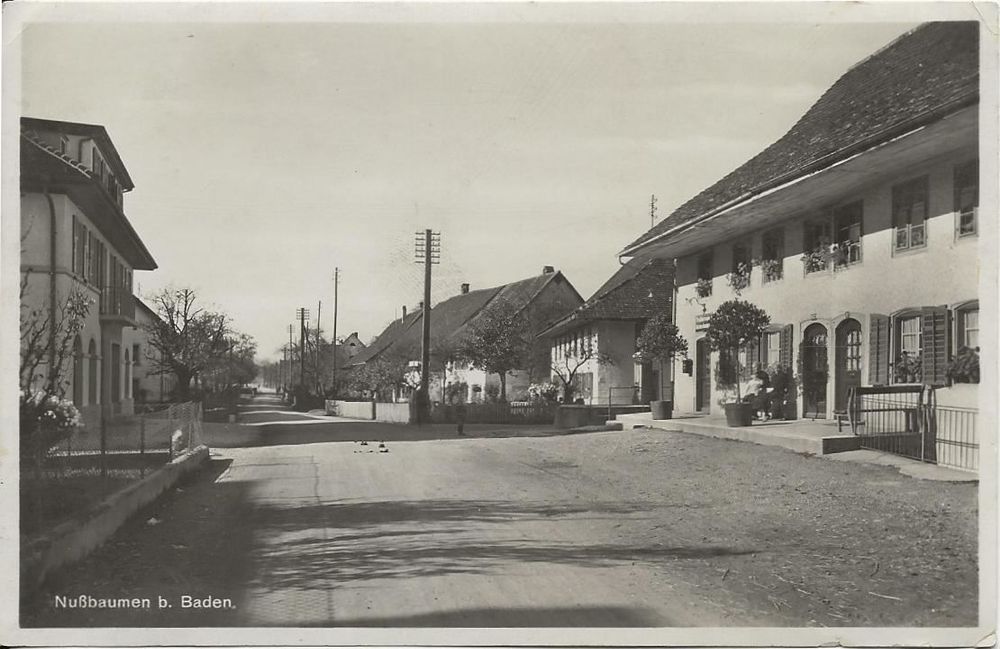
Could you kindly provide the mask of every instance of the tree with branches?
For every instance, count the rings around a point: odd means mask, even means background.
[[[555,353],[551,355],[550,365],[552,374],[558,378],[562,389],[564,403],[571,403],[577,389],[577,377],[581,369],[592,361],[599,365],[609,365],[614,363],[611,356],[605,353],[600,353],[597,346],[592,339],[584,337],[575,345],[555,349]]]
[[[533,336],[529,321],[522,313],[511,310],[494,309],[485,313],[473,322],[468,335],[461,345],[460,355],[472,364],[488,373],[497,373],[500,380],[500,401],[506,401],[506,380],[508,372],[524,367],[529,359]]]
[[[197,305],[197,295],[191,288],[171,289],[167,288],[152,297],[152,304],[160,317],[148,326],[149,343],[158,353],[147,357],[152,363],[152,372],[159,374],[173,374],[177,379],[177,396],[181,401],[191,399],[191,381],[198,378],[228,353],[233,333],[230,328],[228,318],[225,314],[211,311]]]
[[[55,444],[68,436],[81,424],[79,410],[64,397],[70,382],[65,376],[74,359],[74,341],[82,329],[94,301],[79,290],[72,290],[65,300],[58,301],[54,313],[51,307],[36,307],[28,304],[28,279],[24,273],[20,288],[19,425],[20,452],[22,461],[33,459],[38,472],[43,454]]]

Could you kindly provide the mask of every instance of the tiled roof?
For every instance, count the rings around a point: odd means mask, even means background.
[[[350,361],[350,365],[359,365],[373,359],[385,351],[405,333],[410,328],[421,319],[421,311],[417,310],[401,318],[392,320],[373,342],[360,352]]]
[[[663,312],[672,313],[674,275],[673,262],[665,259],[636,258],[623,265],[583,304],[572,313],[549,327],[542,335],[555,335],[583,323],[601,320],[630,320],[641,321]]]
[[[104,126],[99,125],[29,117],[21,117],[22,130],[37,131],[50,131],[60,133],[90,137],[96,141],[101,152],[113,167],[122,185],[127,190],[134,189],[134,184],[116,148],[112,142]]]
[[[626,248],[626,255],[639,246],[685,222],[708,215],[726,206],[823,168],[978,101],[978,22],[939,22],[925,24],[906,34],[847,71],[805,114],[783,137],[747,162],[685,203]]]
[[[545,274],[496,287],[471,291],[448,298],[433,307],[430,313],[432,349],[458,343],[468,330],[474,320],[489,310],[498,307],[511,307],[518,311],[527,307],[548,283],[562,276],[559,272]],[[420,311],[407,315],[406,321],[396,320],[387,327],[372,344],[353,359],[350,364],[362,364],[389,350],[409,353],[420,348],[421,338]]]

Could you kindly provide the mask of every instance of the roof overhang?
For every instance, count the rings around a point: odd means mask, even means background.
[[[88,217],[114,247],[135,270],[153,270],[157,268],[157,264],[123,212],[102,186],[85,171],[64,161],[29,138],[22,136],[21,159],[21,188],[26,191],[46,191],[65,194],[86,213]]]
[[[901,171],[965,149],[976,151],[978,146],[978,103],[950,114],[937,121],[866,149],[811,173],[800,176],[783,184],[735,203],[722,210],[686,221],[649,242],[626,249],[621,256],[677,258],[702,250],[718,242],[772,226],[804,212],[819,211],[840,201],[847,195],[858,194],[869,187],[885,183],[898,176]]]

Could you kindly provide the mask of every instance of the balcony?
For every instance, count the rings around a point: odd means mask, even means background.
[[[102,289],[101,293],[99,314],[102,322],[117,322],[131,326],[135,326],[135,299],[129,289],[117,286],[109,286]]]

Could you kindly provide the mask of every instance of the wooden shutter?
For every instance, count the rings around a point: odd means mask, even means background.
[[[947,367],[949,359],[948,333],[949,329],[949,310],[945,307],[936,306],[932,307],[923,307],[921,311],[921,366],[923,382],[935,385],[947,385]]]
[[[793,325],[790,324],[783,327],[781,331],[780,341],[779,362],[783,367],[792,368],[792,353],[793,331]]]
[[[889,368],[891,355],[890,338],[890,318],[885,315],[872,313],[870,317],[869,342],[869,382],[873,385],[886,385],[889,381]]]

